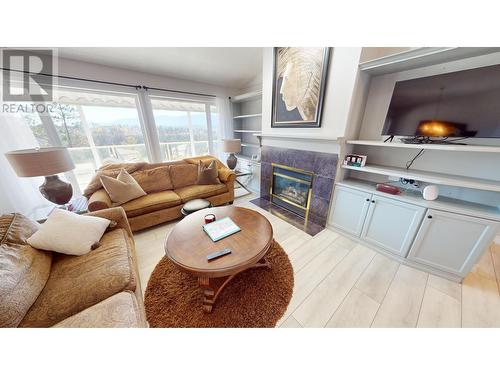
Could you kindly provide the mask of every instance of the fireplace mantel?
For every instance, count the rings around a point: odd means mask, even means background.
[[[311,141],[326,142],[338,142],[339,137],[328,137],[317,135],[313,135],[301,133],[290,133],[262,133],[259,135],[263,138],[275,138],[298,139],[306,139]]]

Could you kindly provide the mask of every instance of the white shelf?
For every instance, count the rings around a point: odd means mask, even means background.
[[[236,103],[248,100],[256,99],[263,95],[261,90],[257,90],[259,91],[254,91],[231,97],[231,102]]]
[[[260,117],[263,115],[260,113],[256,113],[258,114],[253,114],[241,115],[233,117],[233,119],[240,119],[247,118]]]
[[[486,47],[423,47],[421,48],[415,48],[399,53],[364,62],[359,65],[359,69],[373,75],[387,74],[417,68],[438,64],[461,59],[492,53],[499,52],[500,48]]]
[[[456,186],[460,187],[500,192],[500,181],[489,180],[439,173],[416,170],[394,167],[367,164],[363,167],[357,167],[344,165],[340,166],[345,169],[395,177],[411,179],[442,185]]]
[[[500,153],[500,146],[476,145],[461,145],[439,144],[407,144],[400,142],[395,141],[391,142],[376,141],[370,140],[350,140],[345,143],[355,145],[375,146],[386,147],[403,148],[414,149],[439,150],[446,151],[475,152]]]
[[[246,147],[250,147],[259,148],[261,147],[257,144],[243,143],[241,143],[241,146]]]

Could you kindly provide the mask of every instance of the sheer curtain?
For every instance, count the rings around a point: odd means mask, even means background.
[[[4,154],[9,151],[20,149],[33,148],[39,146],[28,125],[19,118],[17,114],[8,114],[2,113],[0,116],[0,170],[2,173],[0,180],[0,214],[15,212],[27,214],[34,208],[46,205],[48,203],[41,195],[38,188],[43,182],[43,177],[29,178],[22,178],[17,176],[6,158]]]
[[[234,131],[233,120],[232,107],[229,98],[225,97],[216,97],[216,106],[219,118],[218,131],[218,143],[219,143],[217,148],[218,152],[218,157],[221,161],[225,161],[226,157],[222,149],[222,140],[227,139],[234,138]]]

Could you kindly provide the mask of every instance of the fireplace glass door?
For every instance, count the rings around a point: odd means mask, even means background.
[[[305,217],[309,209],[310,196],[312,187],[313,173],[306,171],[279,165],[273,165],[273,171],[271,185],[271,198],[272,202],[285,208],[301,216]]]

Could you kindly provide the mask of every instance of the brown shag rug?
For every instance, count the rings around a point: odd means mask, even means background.
[[[210,314],[204,313],[202,309],[203,294],[198,285],[197,278],[180,271],[167,257],[163,257],[154,270],[148,282],[145,294],[145,307],[147,319],[151,327],[196,327],[200,328],[217,327],[274,327],[285,312],[292,295],[294,282],[293,269],[286,253],[277,242],[274,241],[266,257],[272,268],[258,268],[246,270],[235,277],[220,293]]]

